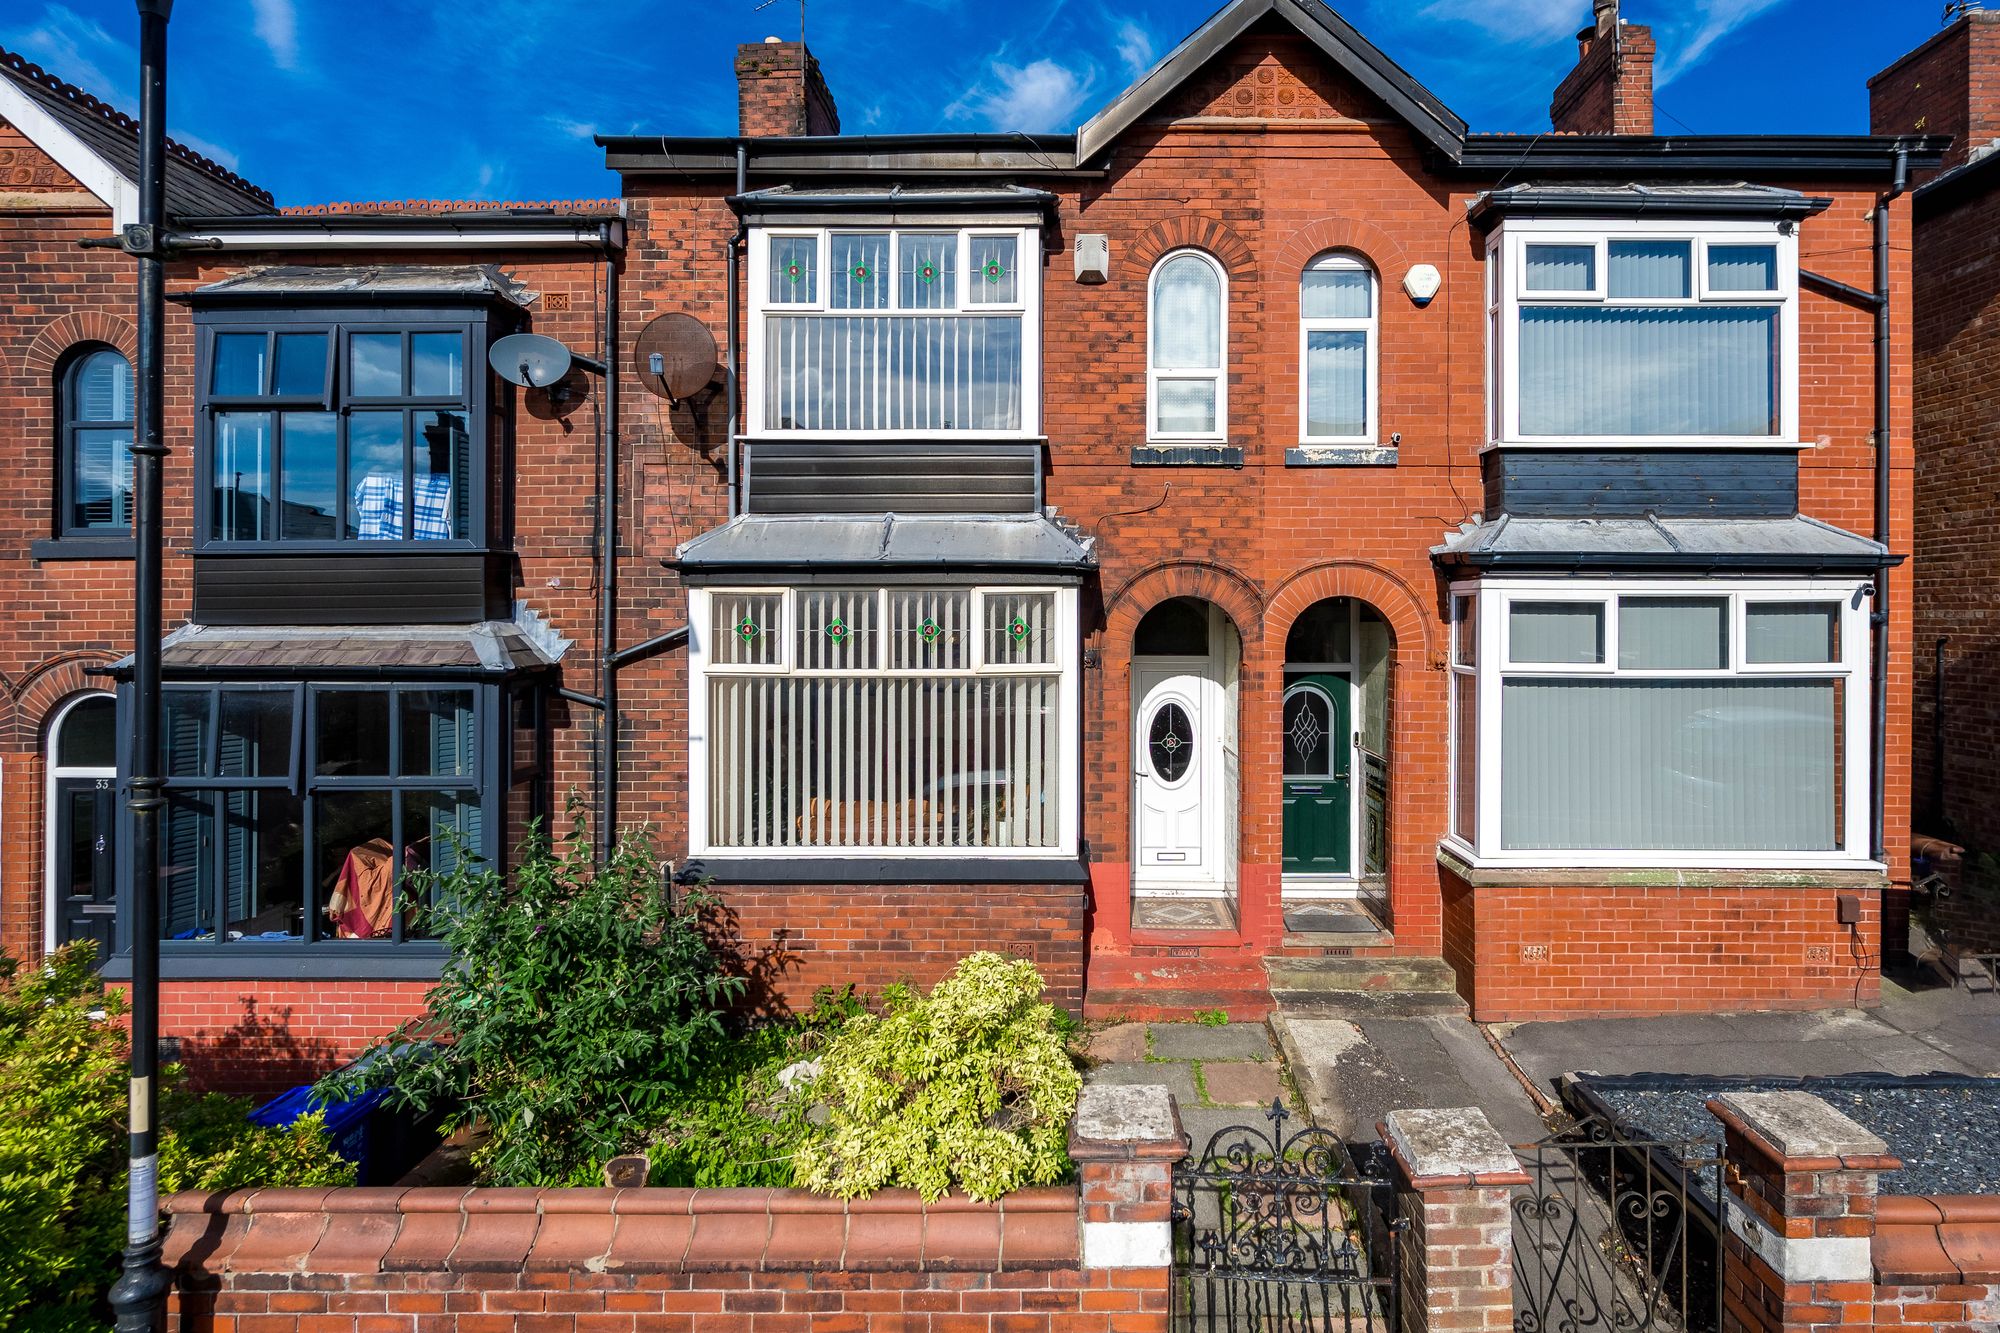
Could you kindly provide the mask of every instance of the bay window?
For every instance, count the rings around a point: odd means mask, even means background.
[[[1662,227],[1634,220],[1602,223],[1583,230],[1569,220],[1513,218],[1496,230],[1488,252],[1489,337],[1492,343],[1494,424],[1497,442],[1666,444],[1675,442],[1771,444],[1797,442],[1797,239],[1778,222],[1745,221]]]
[[[691,591],[691,839],[694,851],[738,855],[836,855],[892,851],[902,856],[1073,856],[1075,847],[1077,673],[1074,588],[931,585],[699,588]]]
[[[1039,233],[1033,228],[938,228],[752,229],[750,432],[862,436],[892,433],[1030,435],[1037,430]]]
[[[1867,585],[1853,580],[1717,582],[1492,580],[1453,589],[1452,720],[1452,839],[1491,864],[1835,867],[1867,860]]]
[[[352,550],[384,544],[476,546],[485,540],[485,374],[481,320],[454,320],[448,311],[403,319],[390,312],[289,312],[281,319],[265,313],[204,311],[197,373],[200,438],[197,495],[198,538],[203,548],[275,544],[297,549]]]
[[[438,930],[422,875],[449,873],[463,859],[492,857],[491,827],[505,816],[499,782],[488,775],[484,730],[502,708],[496,688],[470,684],[226,684],[168,686],[162,703],[168,798],[161,836],[161,937],[183,956],[219,948],[238,953],[248,946],[359,948],[433,941]]]

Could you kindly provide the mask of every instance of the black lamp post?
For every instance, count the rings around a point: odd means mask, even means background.
[[[124,228],[120,246],[138,260],[136,429],[134,441],[135,553],[134,651],[129,800],[132,836],[128,893],[131,958],[131,1009],[128,1226],[122,1273],[109,1294],[118,1333],[153,1333],[159,1326],[170,1279],[160,1262],[157,1137],[159,1016],[158,831],[164,804],[160,737],[162,589],[163,362],[165,109],[167,28],[173,0],[137,0],[141,29],[139,221]]]

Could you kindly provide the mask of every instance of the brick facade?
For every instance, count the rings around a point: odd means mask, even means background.
[[[1578,34],[1579,62],[1556,89],[1549,111],[1553,129],[1563,133],[1652,135],[1654,128],[1653,83],[1656,45],[1649,27],[1622,23],[1615,3],[1597,25]]]
[[[1649,1012],[1664,994],[1707,1007],[1867,1001],[1881,930],[1896,931],[1871,892],[1860,936],[1834,920],[1833,894],[1605,882],[1468,888],[1437,861],[1448,818],[1445,591],[1429,549],[1481,510],[1486,408],[1484,241],[1466,221],[1467,203],[1494,182],[1440,169],[1435,147],[1304,36],[1267,22],[1251,27],[1104,150],[1102,174],[1015,174],[1054,196],[1041,264],[1041,431],[1049,438],[1045,501],[1094,542],[1099,567],[1082,592],[1082,832],[1089,885],[713,885],[734,918],[745,959],[777,1002],[802,1003],[817,985],[930,979],[974,947],[1033,953],[1062,1003],[1081,1003],[1086,977],[1171,978],[1199,1008],[1201,987],[1227,978],[1231,1012],[1256,1011],[1258,959],[1291,949],[1282,919],[1281,711],[1287,632],[1319,600],[1357,598],[1392,631],[1385,952],[1449,957],[1489,1012]],[[32,558],[33,542],[49,536],[55,378],[61,356],[88,339],[129,348],[129,261],[73,242],[108,229],[108,216],[0,207],[0,281],[20,295],[0,311],[0,516],[5,590],[16,632],[0,649],[0,764],[8,856],[0,860],[0,950],[33,957],[45,937],[43,722],[127,647],[129,562]],[[725,404],[673,405],[649,392],[624,354],[656,315],[685,311],[724,341],[730,175],[632,172],[620,204],[630,235],[620,270],[623,525],[618,636],[629,645],[685,623],[685,590],[663,561],[727,519]],[[1131,928],[1133,633],[1147,611],[1178,595],[1219,605],[1242,640],[1234,928],[1199,941],[1145,938]],[[525,395],[515,416],[514,595],[572,642],[560,670],[569,688],[595,689],[595,384],[579,371],[565,404]],[[1242,466],[1174,466],[1147,445],[1145,308],[1152,264],[1182,245],[1208,249],[1227,272],[1228,439]],[[1327,250],[1359,257],[1378,274],[1380,431],[1396,440],[1391,466],[1288,466],[1300,436],[1300,270]],[[1854,532],[1872,531],[1872,323],[1867,313],[1810,291],[1800,296],[1800,510]],[[594,353],[601,319],[599,261],[587,252],[232,250],[179,262],[169,273],[172,292],[270,263],[496,263],[537,294],[526,327]],[[655,832],[663,860],[686,859],[687,658],[670,651],[621,672],[621,812]],[[345,999],[375,984],[319,980],[310,1004],[280,984],[178,979],[174,1004],[201,1032],[226,1031],[250,993],[265,1015],[289,1008],[308,1047],[344,1052],[420,990],[390,986],[384,1011]],[[168,306],[167,623],[189,614],[193,401],[190,315]],[[1798,225],[1811,268],[1857,287],[1870,285],[1870,216],[1880,185],[1847,177],[1764,180],[1833,202]],[[779,42],[744,47],[738,57],[745,134],[831,133],[833,101],[798,83],[803,48]],[[1911,547],[1908,199],[1891,206],[1895,336],[1890,548]],[[1890,618],[1887,851],[1891,880],[1907,885],[1911,623],[1900,607]],[[551,786],[593,798],[594,713],[555,703]],[[1109,281],[1073,282],[1067,243],[1081,233],[1109,238]],[[1574,923],[1542,965],[1524,966],[1535,914]],[[1435,300],[1411,300],[1402,281],[1419,264],[1443,275]],[[1593,965],[1636,940],[1646,969]],[[1638,60],[1643,29],[1626,28],[1627,57]],[[1745,938],[1778,924],[1780,948]]]
[[[1916,725],[1913,780],[1915,808],[1924,825],[1986,851],[2000,847],[2000,761],[1989,742],[2000,722],[1995,660],[2000,653],[2000,613],[1990,590],[2000,571],[2000,534],[1992,518],[1992,498],[2000,484],[2000,406],[1989,389],[2000,360],[2000,265],[1994,264],[1992,238],[2000,232],[2000,184],[1989,161],[1967,176],[1965,163],[2000,140],[2000,12],[1974,11],[1870,81],[1873,124],[1879,132],[1913,124],[1954,138],[1944,162],[1963,174],[1919,195],[1914,239],[1916,472],[1913,681]],[[1937,648],[1943,643],[1943,719],[1938,718]],[[1942,790],[1935,760],[1942,748]]]

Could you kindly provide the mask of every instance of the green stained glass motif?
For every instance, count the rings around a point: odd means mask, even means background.
[[[999,283],[1006,275],[1005,266],[996,259],[990,259],[985,265],[982,270],[987,282],[992,283]]]
[[[1025,619],[1017,615],[1010,622],[1007,628],[1010,636],[1017,644],[1024,643],[1031,632],[1031,628]]]
[[[760,627],[747,614],[735,624],[734,630],[738,638],[747,644],[755,640],[761,633]]]
[[[844,643],[850,638],[851,630],[842,618],[836,617],[824,626],[824,634],[835,643]]]
[[[865,263],[860,263],[853,266],[850,271],[851,276],[854,281],[860,283],[865,283],[869,281],[872,275],[872,269]]]
[[[945,632],[935,619],[927,618],[918,626],[920,638],[927,645],[935,642]]]

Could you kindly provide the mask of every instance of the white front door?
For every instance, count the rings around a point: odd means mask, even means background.
[[[1224,878],[1220,820],[1224,779],[1221,741],[1222,688],[1213,659],[1149,658],[1134,664],[1135,889],[1157,892],[1213,893],[1222,889]]]

